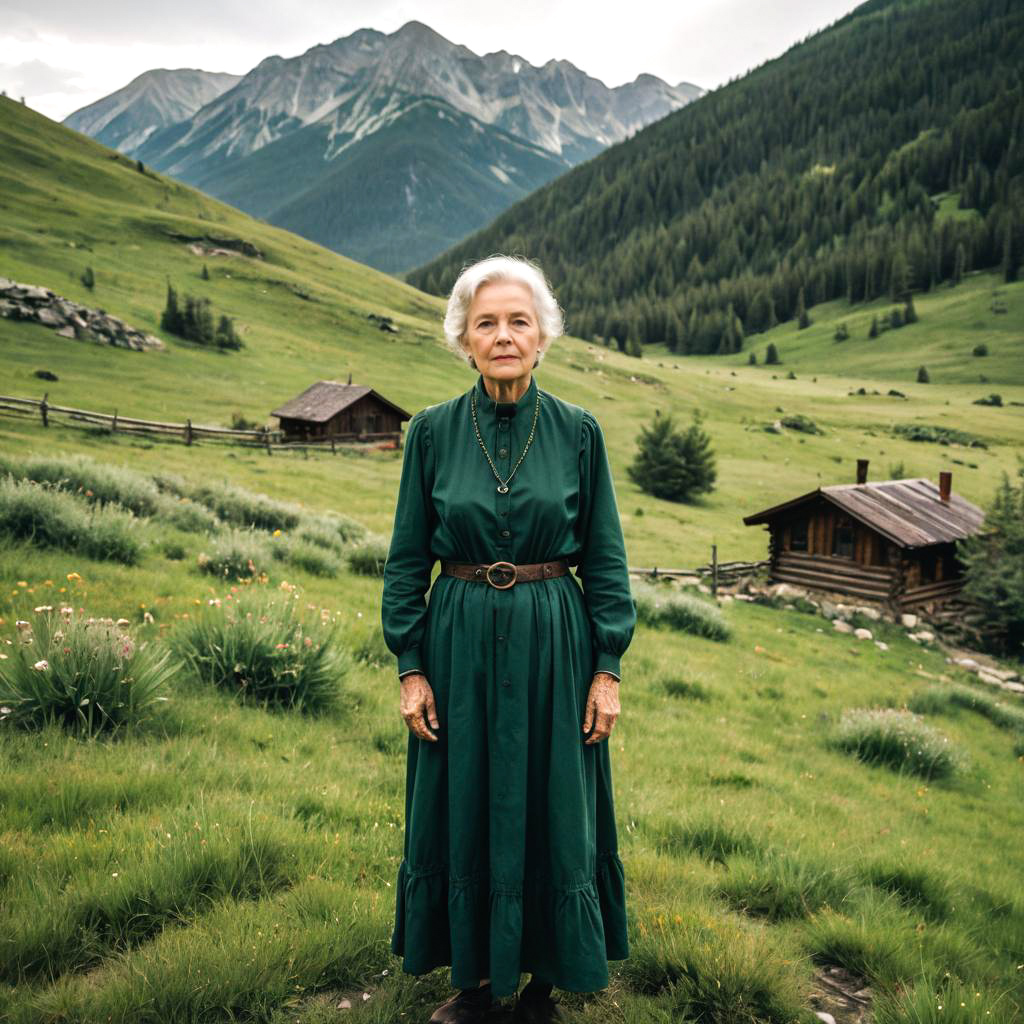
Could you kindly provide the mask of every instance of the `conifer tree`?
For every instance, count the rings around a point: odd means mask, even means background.
[[[908,292],[903,313],[903,320],[904,324],[909,324],[916,323],[918,319],[914,305],[912,293]]]
[[[869,338],[874,339],[878,337],[879,333],[879,329],[877,316],[876,315],[872,317],[871,324],[868,335]]]
[[[811,321],[807,313],[805,303],[804,288],[801,287],[798,294],[797,307],[798,328],[803,329],[810,326]]]
[[[204,262],[201,273],[201,278],[204,280],[209,280],[210,278],[209,272],[206,264]]]
[[[95,282],[95,278],[93,270],[91,266],[87,266],[81,276],[81,280],[84,286],[90,290],[94,289]]]
[[[627,469],[628,477],[644,491],[656,497],[678,502],[690,500],[698,494],[712,489],[716,478],[715,460],[709,435],[702,429],[699,413],[695,411],[693,422],[684,433],[675,428],[671,415],[660,416],[656,413],[652,425],[642,427],[637,439],[638,447],[633,463]]]
[[[182,317],[178,305],[177,294],[172,285],[168,283],[166,303],[161,319],[161,329],[177,335],[182,335]]]
[[[774,342],[769,342],[766,350],[765,359],[765,365],[778,364],[780,361],[778,352]]]
[[[918,370],[916,379],[918,383],[930,383],[930,377],[926,367],[921,365]]]

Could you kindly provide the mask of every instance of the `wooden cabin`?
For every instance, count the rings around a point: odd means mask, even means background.
[[[951,472],[940,471],[938,487],[929,479],[915,478],[867,482],[867,459],[857,459],[857,483],[824,486],[742,519],[746,525],[766,524],[769,534],[769,575],[773,581],[786,582],[812,589],[843,593],[884,604],[896,613],[948,598],[963,587],[962,566],[955,554],[956,542],[980,531],[985,516],[977,506],[951,491]]]
[[[402,423],[410,419],[412,415],[386,399],[370,387],[352,385],[350,376],[347,384],[326,380],[318,381],[294,398],[272,411],[271,415],[278,417],[284,441],[394,441],[396,446],[401,445]]]

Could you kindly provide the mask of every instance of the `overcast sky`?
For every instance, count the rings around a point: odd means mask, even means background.
[[[612,87],[631,80],[645,71],[675,84],[684,80],[712,90],[775,56],[858,6],[851,0],[631,0],[560,0],[523,0],[489,5],[476,0],[349,0],[342,4],[328,0],[300,0],[287,5],[279,0],[185,0],[158,4],[105,0],[0,0],[0,88],[56,121],[123,86],[146,69],[188,67],[243,74],[269,55],[293,56],[366,27],[390,33],[411,19],[421,20],[452,41],[481,54],[504,49],[540,66],[551,58],[567,60]]]

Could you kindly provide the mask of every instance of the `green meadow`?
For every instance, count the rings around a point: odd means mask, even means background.
[[[612,735],[616,809],[629,895],[631,958],[614,964],[607,991],[561,996],[572,1022],[809,1023],[817,972],[839,964],[867,980],[878,1024],[1024,1020],[1024,899],[1021,895],[1024,743],[1015,704],[997,714],[950,695],[980,684],[890,625],[871,625],[888,650],[834,632],[826,620],[794,610],[735,602],[722,607],[729,635],[719,640],[641,621],[623,665],[622,714]],[[412,978],[388,950],[402,837],[406,743],[392,661],[379,638],[380,578],[354,571],[341,552],[336,570],[323,576],[294,561],[269,561],[263,584],[333,622],[348,657],[336,704],[317,714],[252,707],[182,669],[149,719],[110,738],[81,739],[55,726],[28,732],[0,722],[0,1020],[20,1022],[327,1021],[422,1021],[448,994],[446,971]],[[270,424],[270,410],[322,377],[368,385],[410,413],[464,391],[474,379],[441,345],[442,302],[153,173],[3,97],[0,101],[0,276],[47,287],[165,337],[166,352],[138,353],[60,338],[42,326],[0,319],[1,393],[129,416],[227,426],[235,413]],[[540,386],[596,412],[607,437],[631,565],[700,566],[717,543],[719,560],[764,558],[766,534],[743,526],[742,516],[825,484],[854,481],[856,458],[870,459],[869,479],[953,473],[953,489],[983,507],[1024,446],[1024,284],[971,273],[960,286],[914,297],[920,322],[867,339],[868,325],[892,305],[812,307],[810,328],[782,325],[731,357],[683,359],[649,346],[640,360],[566,336],[537,370]],[[393,516],[402,453],[280,454],[224,445],[172,443],[0,415],[0,453],[5,461],[83,456],[126,473],[264,494],[313,519],[343,514],[386,540]],[[199,572],[224,526],[192,531],[159,516],[138,516],[135,564],[0,537],[0,639],[17,643],[15,623],[66,603],[91,615],[127,619],[138,643],[169,646],[193,618],[247,585]],[[626,477],[639,429],[658,410],[684,423],[699,409],[718,456],[718,487],[693,506],[644,496]],[[859,758],[834,744],[845,711],[914,708],[959,758],[954,772],[927,777]],[[223,354],[163,335],[158,326],[168,281],[235,318],[246,347]],[[246,240],[263,255],[194,255],[181,238],[206,236]],[[894,431],[900,425],[956,427],[978,445],[908,441]],[[794,413],[810,417],[822,433],[767,432],[764,425]],[[372,312],[393,317],[397,336],[375,330]],[[767,342],[775,341],[782,363],[762,365]],[[88,265],[97,279],[92,292],[79,279]],[[996,392],[1003,406],[973,404]],[[844,321],[851,338],[832,340]]]

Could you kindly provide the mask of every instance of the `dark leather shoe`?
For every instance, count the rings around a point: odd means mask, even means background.
[[[558,1003],[549,996],[545,996],[541,999],[533,998],[517,998],[511,1019],[518,1024],[551,1024],[551,1022],[564,1022],[566,1019]]]
[[[477,1000],[471,999],[462,989],[455,995],[436,1009],[430,1019],[430,1024],[482,1024],[486,1019],[490,1011],[490,1003],[485,1004]]]

